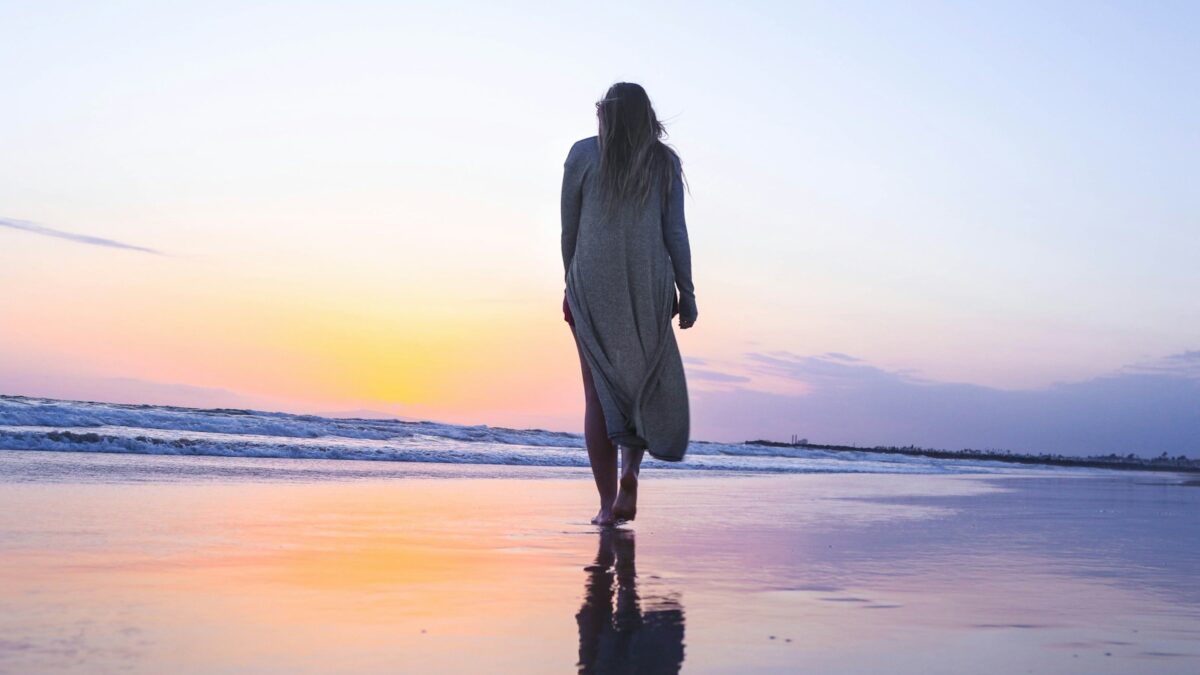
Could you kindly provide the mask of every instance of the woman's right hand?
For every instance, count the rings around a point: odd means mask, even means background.
[[[698,316],[698,311],[694,296],[680,293],[680,299],[679,315],[679,327],[682,329],[687,329],[693,326]]]

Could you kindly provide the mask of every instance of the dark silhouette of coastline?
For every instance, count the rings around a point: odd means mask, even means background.
[[[864,446],[816,444],[805,441],[790,443],[765,440],[743,441],[743,445],[756,445],[772,447],[788,447],[845,452],[865,452],[914,456],[954,460],[986,460],[1031,465],[1044,465],[1152,471],[1187,472],[1200,472],[1200,460],[1190,459],[1185,456],[1170,457],[1165,453],[1155,458],[1144,458],[1131,454],[1124,456],[1114,454],[1088,457],[1072,457],[1055,454],[1016,453],[1003,450],[983,450],[965,449],[957,451],[925,448],[914,446]]]
[[[603,527],[599,534],[599,547],[594,563],[584,569],[588,572],[583,603],[576,616],[579,632],[579,650],[578,673],[586,675],[679,673],[684,657],[684,613],[676,595],[639,597],[636,574],[634,531]],[[643,612],[643,604],[653,608]]]

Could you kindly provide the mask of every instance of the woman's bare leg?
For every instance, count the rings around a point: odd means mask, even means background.
[[[635,519],[637,506],[637,499],[638,477],[641,461],[644,455],[645,449],[634,449],[624,446],[620,446],[622,463],[619,484],[619,493],[613,505],[613,516],[616,521],[627,520],[631,521]]]
[[[591,522],[598,525],[609,525],[613,523],[613,504],[617,497],[618,483],[617,450],[607,435],[606,421],[590,370],[585,359],[574,328],[571,324],[572,333],[576,338],[577,349],[579,353],[585,393],[585,439],[590,463],[600,500],[600,510]]]

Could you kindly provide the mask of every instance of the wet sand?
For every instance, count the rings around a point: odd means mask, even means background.
[[[636,665],[641,672],[1172,673],[1200,671],[1200,493],[1172,474],[1055,471],[973,476],[885,475],[678,476],[646,470],[638,522],[607,532],[586,523],[596,508],[587,470],[296,460],[267,460],[0,451],[0,672],[628,672]]]

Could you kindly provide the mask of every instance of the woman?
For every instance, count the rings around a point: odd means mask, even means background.
[[[682,461],[689,441],[689,410],[685,375],[670,319],[678,313],[680,329],[691,328],[698,316],[691,273],[690,248],[683,211],[683,177],[679,156],[661,141],[664,131],[642,86],[617,82],[597,104],[598,135],[574,143],[565,162],[561,200],[563,261],[565,273],[564,317],[572,329],[580,357],[586,401],[585,438],[601,508],[592,522],[604,526],[636,517],[638,474],[644,451],[665,461]]]

